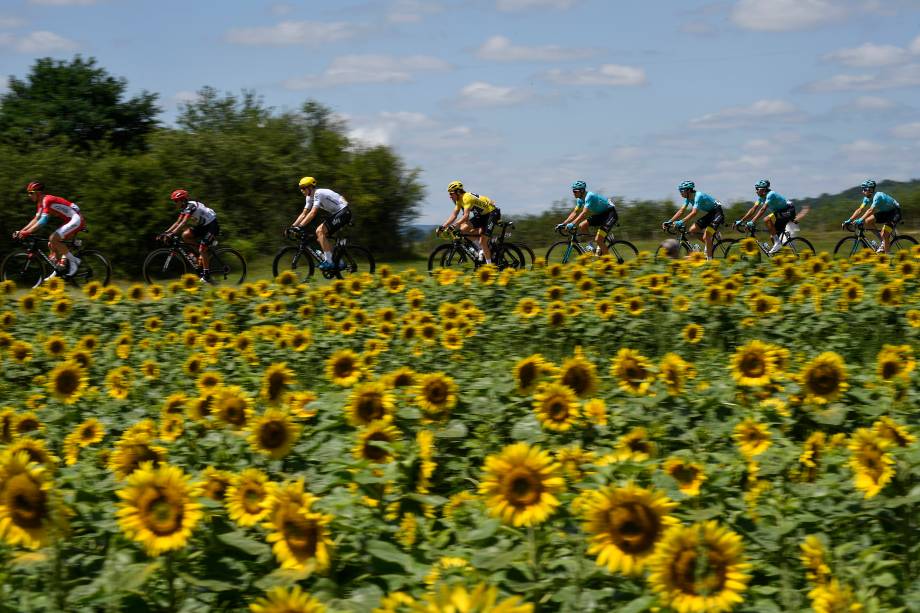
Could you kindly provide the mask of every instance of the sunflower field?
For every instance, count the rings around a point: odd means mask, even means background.
[[[869,254],[844,262],[826,256],[752,264],[743,260],[654,262],[646,253],[626,265],[595,257],[526,271],[420,272],[381,266],[377,275],[303,285],[291,274],[237,287],[202,288],[194,276],[168,286],[66,288],[56,278],[28,294],[0,284],[0,611],[502,612],[585,611],[767,612],[920,611],[920,446],[916,439],[920,378],[916,366],[920,321],[920,249],[890,257]]]

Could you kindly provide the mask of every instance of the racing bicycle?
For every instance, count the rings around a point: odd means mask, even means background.
[[[76,286],[81,286],[91,281],[96,281],[104,286],[108,284],[111,276],[112,268],[105,256],[97,250],[83,249],[83,241],[79,238],[62,241],[81,261],[74,275],[67,275],[68,266],[61,266],[42,251],[41,245],[46,240],[35,236],[27,236],[16,240],[22,245],[21,249],[12,252],[5,257],[0,265],[0,279],[12,281],[20,288],[30,288],[38,286],[53,274]]]
[[[479,246],[469,239],[480,237],[478,234],[464,234],[454,226],[449,226],[441,231],[438,235],[451,239],[450,243],[437,246],[431,253],[428,260],[428,268],[429,272],[439,268],[453,268],[473,270],[485,263],[480,252]],[[514,227],[513,221],[501,221],[497,224],[502,230],[497,238],[490,240],[490,248],[492,256],[492,263],[501,270],[508,268],[521,269],[527,267],[527,259],[523,251],[518,245],[504,241],[508,235],[508,229]]]
[[[579,234],[577,230],[567,231],[564,226],[556,228],[558,233],[569,238],[556,242],[550,246],[545,257],[546,264],[558,263],[565,264],[575,259],[580,255],[587,253],[599,253],[591,238],[593,234]],[[620,265],[626,261],[635,259],[638,255],[638,248],[628,241],[614,238],[611,231],[604,239],[609,249],[609,253]]]
[[[695,238],[691,240],[688,227],[684,226],[677,226],[670,222],[665,222],[664,228],[667,233],[678,237],[677,239],[681,257],[687,257],[692,253],[696,252],[705,253],[705,243]],[[718,229],[713,237],[713,258],[724,258],[727,254],[729,249],[733,243],[737,242],[737,239],[726,239],[722,238],[721,231]],[[667,248],[663,246],[659,246],[656,251],[655,256],[655,261],[670,259]]]
[[[766,241],[762,242],[756,239],[757,229],[756,225],[749,226],[743,225],[739,222],[735,222],[734,226],[739,232],[746,233],[751,240],[743,239],[728,239],[733,241],[728,248],[726,255],[737,255],[744,259],[755,261],[760,261],[763,256],[769,258],[779,255],[791,255],[798,257],[805,253],[816,254],[815,249],[811,242],[803,237],[794,235],[787,226],[782,235],[782,247],[774,253],[770,253],[772,243]]]
[[[849,223],[843,225],[844,229],[854,233],[853,235],[844,237],[837,243],[834,249],[834,257],[847,258],[854,256],[860,249],[867,249],[874,252],[882,245],[880,233],[876,230],[870,230],[869,236],[866,235],[866,229],[863,224],[857,225]],[[919,242],[913,236],[897,234],[896,228],[893,228],[889,249],[889,253],[910,249]]]
[[[313,276],[315,270],[324,260],[324,255],[315,240],[315,234],[299,227],[291,227],[284,232],[287,239],[297,241],[297,246],[287,246],[280,249],[274,259],[272,266],[273,276],[277,277],[283,270],[292,270],[296,275],[301,283]],[[376,265],[373,257],[369,250],[363,247],[350,243],[348,238],[336,236],[331,260],[337,265],[334,269],[319,270],[326,279],[341,278],[345,275],[363,272],[374,273]]]
[[[176,280],[188,273],[194,273],[200,276],[202,272],[198,259],[198,249],[196,245],[189,245],[176,235],[168,235],[166,247],[156,249],[149,253],[144,262],[142,269],[145,280],[152,285]],[[247,265],[245,259],[237,250],[227,247],[218,247],[216,241],[209,246],[209,260],[210,282],[214,284],[239,284],[244,281],[247,273]]]

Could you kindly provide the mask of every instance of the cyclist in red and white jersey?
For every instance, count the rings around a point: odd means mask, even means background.
[[[36,213],[34,218],[23,228],[13,234],[13,238],[25,238],[41,227],[50,222],[54,218],[61,221],[62,225],[49,236],[49,249],[51,253],[52,259],[67,270],[66,275],[71,276],[77,272],[80,261],[69,249],[63,241],[72,239],[81,231],[85,229],[85,222],[77,205],[63,198],[45,193],[43,183],[34,180],[27,185],[27,192],[29,197],[36,205]],[[50,276],[56,276],[55,270]]]
[[[330,189],[318,188],[316,179],[312,177],[303,177],[299,182],[298,187],[305,197],[305,206],[291,227],[302,228],[311,222],[320,213],[322,222],[316,229],[316,237],[324,253],[324,261],[318,266],[323,270],[328,270],[336,267],[332,260],[332,251],[333,247],[331,239],[337,231],[349,223],[352,219],[352,214],[347,200],[339,194]]]
[[[210,282],[209,259],[209,248],[220,233],[220,229],[215,211],[198,201],[191,200],[187,191],[183,189],[176,189],[170,194],[170,199],[181,208],[178,219],[161,235],[165,240],[174,235],[178,234],[188,222],[189,227],[182,231],[182,238],[185,243],[191,246],[198,244],[200,276],[202,282]]]

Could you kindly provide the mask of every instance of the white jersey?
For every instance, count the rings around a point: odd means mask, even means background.
[[[304,210],[308,210],[315,206],[321,210],[329,214],[333,214],[337,213],[348,206],[348,202],[340,194],[328,189],[316,189],[313,195],[306,198]]]
[[[205,225],[216,219],[217,215],[212,209],[207,207],[203,203],[189,200],[186,206],[181,212],[180,214],[187,215],[199,225]]]

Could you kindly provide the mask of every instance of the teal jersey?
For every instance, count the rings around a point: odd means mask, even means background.
[[[604,212],[614,207],[609,201],[609,200],[603,196],[594,192],[587,192],[585,199],[576,198],[576,210],[585,207],[591,214],[596,214]]]
[[[863,197],[863,206],[871,205],[870,208],[877,210],[875,211],[884,212],[894,210],[900,208],[899,203],[892,197],[882,192],[876,192],[870,202],[868,197]]]
[[[695,209],[708,213],[716,209],[720,204],[711,196],[702,192],[696,192],[695,198],[691,203],[690,199],[685,199],[685,206],[690,205]]]
[[[770,191],[764,198],[758,198],[757,203],[761,205],[766,204],[767,208],[772,212],[776,212],[784,209],[790,206],[786,198],[774,191]]]

